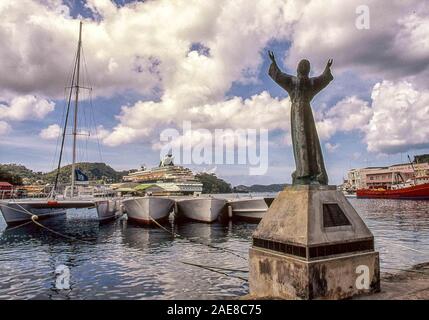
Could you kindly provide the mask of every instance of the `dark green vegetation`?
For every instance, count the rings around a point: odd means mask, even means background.
[[[196,177],[203,185],[203,193],[230,193],[232,192],[232,188],[230,184],[219,178],[215,176],[217,175],[206,173],[197,173]]]
[[[22,166],[16,166],[18,170],[10,170],[11,166],[15,167],[15,165],[0,165],[0,181],[4,182],[8,182],[14,185],[20,185],[24,184],[22,179],[27,173],[26,171],[21,169],[23,168],[29,171],[31,171]]]
[[[48,173],[36,172],[26,168],[25,166],[13,164],[7,164],[3,165],[0,165],[0,181],[6,181],[17,185],[22,184],[23,180],[27,183],[35,183],[40,180],[44,183],[53,183],[55,179],[56,170]],[[75,166],[87,175],[90,181],[103,181],[109,183],[121,181],[123,176],[127,174],[127,171],[123,171],[119,172],[104,163],[79,163]],[[59,182],[66,183],[70,181],[71,171],[71,164],[60,168]]]
[[[238,193],[252,193],[259,192],[263,193],[268,192],[279,192],[281,191],[285,188],[287,184],[276,184],[264,185],[254,184],[256,185],[249,186],[239,185],[233,188],[233,192]]]
[[[414,158],[414,163],[429,163],[429,154],[425,154],[421,155],[416,155]]]
[[[76,168],[81,170],[85,174],[87,175],[90,181],[103,181],[109,183],[116,182],[120,182],[123,176],[127,174],[127,172],[120,172],[116,171],[112,168],[104,163],[76,163]],[[59,178],[59,182],[65,183],[69,182],[71,174],[71,165],[68,165],[61,168]],[[51,183],[55,181],[56,170],[55,170],[44,175],[44,180]]]

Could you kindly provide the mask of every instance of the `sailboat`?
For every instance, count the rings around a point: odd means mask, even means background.
[[[12,199],[5,201],[0,201],[0,209],[5,220],[8,225],[12,225],[34,220],[65,214],[67,209],[72,208],[96,208],[99,220],[104,221],[110,219],[114,219],[119,211],[119,203],[116,199],[83,198],[76,197],[76,183],[82,173],[76,169],[77,148],[78,124],[79,93],[81,88],[80,83],[81,62],[82,48],[82,29],[83,23],[80,21],[79,30],[79,38],[77,52],[74,64],[73,72],[70,89],[68,97],[64,128],[63,128],[60,152],[58,161],[58,165],[54,185],[50,194],[46,199]],[[61,197],[56,191],[58,186],[58,181],[60,172],[67,129],[67,125],[73,97],[74,92],[74,111],[72,137],[73,135],[73,152],[71,176],[71,184],[69,194],[65,194]]]

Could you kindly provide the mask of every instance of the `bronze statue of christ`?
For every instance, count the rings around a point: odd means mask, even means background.
[[[297,77],[281,72],[276,62],[273,52],[269,51],[269,56],[272,62],[269,70],[269,74],[273,80],[289,93],[291,104],[291,132],[294,155],[296,166],[296,171],[292,174],[293,184],[307,185],[312,184],[328,185],[328,180],[320,144],[310,103],[314,96],[329,84],[333,79],[330,68],[334,60],[329,59],[323,73],[317,77],[309,77],[310,69],[310,62],[304,59],[299,62],[297,69]]]

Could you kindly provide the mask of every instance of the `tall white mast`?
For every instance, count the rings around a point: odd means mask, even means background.
[[[73,133],[72,131],[73,139],[73,157],[72,161],[71,180],[71,197],[74,197],[75,178],[76,156],[77,129],[77,125],[78,105],[79,94],[80,66],[81,51],[82,37],[82,22],[81,20],[79,30],[79,38],[77,56],[77,64],[75,84],[74,89],[75,87],[75,99],[74,118]]]

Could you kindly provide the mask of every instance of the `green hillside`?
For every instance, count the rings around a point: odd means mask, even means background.
[[[113,168],[109,166],[104,163],[77,163],[76,168],[81,170],[85,174],[87,175],[90,181],[102,180],[109,183],[116,182],[121,182],[122,178],[127,172],[116,172]],[[66,183],[70,181],[71,171],[71,165],[67,165],[60,169],[59,182]],[[43,175],[43,179],[47,182],[53,183],[54,182],[57,170],[52,171]]]
[[[254,184],[256,185],[249,186],[239,185],[233,188],[233,191],[239,193],[244,193],[259,192],[263,193],[264,192],[279,192],[283,190],[287,185],[288,184],[278,184],[262,185]]]
[[[203,193],[207,194],[209,193],[213,194],[220,193],[231,193],[232,191],[231,185],[223,180],[217,177],[213,174],[203,173],[199,173],[195,175],[197,176],[196,177],[203,185]]]
[[[0,181],[4,181],[9,182],[15,185],[22,185],[23,179],[27,179],[32,183],[38,180],[40,180],[43,175],[43,172],[35,172],[29,169],[22,165],[14,164],[0,164]]]
[[[43,183],[53,183],[55,179],[56,170],[48,173],[35,172],[22,165],[12,164],[0,164],[0,181],[6,181],[16,185],[22,184],[24,178],[29,183],[34,183],[37,181],[43,181]],[[75,166],[87,175],[90,181],[104,181],[109,183],[121,181],[123,176],[127,174],[127,171],[123,171],[119,172],[104,163],[77,163]],[[71,164],[60,168],[59,183],[70,183],[71,169]]]

